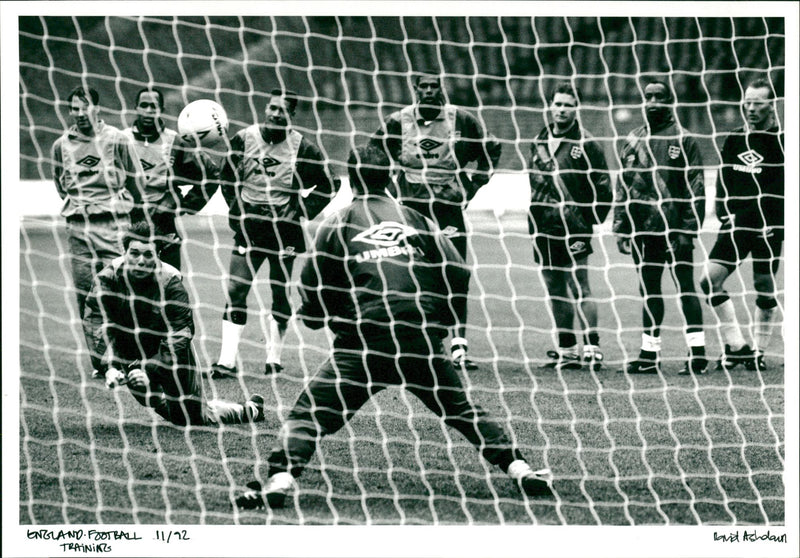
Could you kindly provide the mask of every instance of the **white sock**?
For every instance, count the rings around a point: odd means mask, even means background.
[[[732,300],[729,299],[721,304],[712,308],[719,322],[719,329],[723,344],[728,345],[732,351],[738,351],[747,343],[743,335],[735,314],[735,308]]]
[[[763,353],[769,345],[771,339],[773,328],[773,320],[776,308],[767,309],[757,308],[755,313],[754,336],[754,349],[758,352]]]
[[[267,319],[268,336],[267,337],[267,353],[266,362],[272,364],[280,364],[281,360],[281,356],[284,338],[288,324],[282,324],[278,323],[271,314]]]
[[[468,342],[466,338],[460,337],[453,337],[451,340],[451,349],[452,353],[451,355],[454,360],[457,360],[461,358],[466,356],[468,348]]]
[[[453,337],[451,340],[451,347],[458,346],[468,347],[468,342],[466,338],[462,337]]]
[[[528,474],[532,472],[530,465],[526,461],[518,459],[514,461],[508,466],[507,473],[512,479],[518,480]]]
[[[288,472],[279,472],[269,478],[267,488],[266,490],[270,492],[287,492],[295,486],[295,478]]]
[[[660,337],[655,337],[645,333],[643,333],[641,343],[641,350],[644,351],[659,353],[661,350],[661,345],[662,345]]]
[[[583,354],[584,358],[592,357],[601,350],[600,349],[599,345],[594,345],[588,344],[583,346]]]
[[[705,347],[705,335],[704,331],[697,332],[687,333],[685,335],[686,342],[688,347]]]
[[[214,424],[242,424],[248,422],[245,408],[243,405],[226,401],[214,399],[207,401],[206,407],[207,411],[206,417]]]
[[[239,344],[244,325],[235,324],[227,320],[222,320],[222,340],[220,354],[217,363],[230,368],[235,367]]]

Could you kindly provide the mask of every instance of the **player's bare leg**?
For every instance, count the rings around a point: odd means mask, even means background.
[[[751,368],[755,357],[754,352],[747,343],[737,318],[733,302],[724,288],[724,283],[734,269],[715,262],[708,262],[703,276],[700,282],[700,286],[708,301],[717,319],[718,328],[724,347],[724,352],[718,364],[717,369],[731,370],[740,364]]]
[[[238,247],[232,254],[229,270],[228,293],[228,300],[223,317],[221,346],[219,357],[212,367],[211,377],[217,379],[229,377],[234,377],[238,374],[237,365],[238,349],[242,333],[247,321],[247,298],[251,288],[254,277],[264,260],[263,256],[253,257],[248,257],[246,248]]]

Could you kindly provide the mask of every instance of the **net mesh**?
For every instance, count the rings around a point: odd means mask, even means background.
[[[307,379],[328,355],[329,337],[290,320],[283,356],[286,373],[262,376],[269,291],[265,270],[254,282],[240,352],[244,374],[236,381],[206,383],[208,397],[237,400],[257,392],[266,396],[267,421],[256,426],[174,428],[139,406],[124,389],[110,392],[93,379],[71,287],[69,251],[50,172],[52,145],[69,123],[64,96],[85,80],[99,91],[105,122],[121,127],[132,125],[136,91],[153,85],[165,92],[167,125],[174,128],[179,109],[195,99],[210,98],[225,106],[233,131],[261,120],[270,89],[283,86],[301,93],[295,127],[318,144],[338,175],[352,145],[365,142],[388,113],[413,102],[412,72],[424,68],[443,73],[449,102],[469,108],[504,147],[496,175],[469,207],[470,257],[474,270],[469,302],[470,355],[481,367],[463,378],[471,397],[508,425],[514,441],[533,462],[551,468],[557,477],[554,500],[525,501],[506,477],[480,460],[475,450],[405,391],[389,390],[375,397],[341,432],[324,440],[301,481],[297,506],[266,514],[275,523],[397,524],[524,523],[565,524],[780,524],[784,522],[783,340],[779,326],[767,353],[768,371],[748,373],[719,371],[701,378],[675,376],[686,355],[678,295],[666,288],[663,335],[664,375],[637,379],[615,373],[639,348],[642,304],[631,259],[618,253],[608,222],[599,227],[589,269],[607,367],[597,372],[540,371],[547,350],[555,345],[552,317],[527,230],[528,185],[525,170],[532,139],[544,123],[545,94],[555,81],[569,80],[582,91],[581,122],[603,145],[611,168],[618,167],[615,144],[642,123],[642,80],[665,79],[675,91],[677,118],[699,143],[706,169],[707,196],[712,200],[721,142],[728,131],[741,125],[740,102],[746,84],[761,76],[774,86],[782,115],[785,45],[783,18],[461,17],[24,17],[19,18],[20,176],[37,195],[21,227],[20,398],[20,523],[261,523],[264,515],[233,513],[232,499],[247,480],[266,473],[266,459],[282,421]],[[220,346],[220,329],[232,236],[222,213],[213,203],[204,213],[178,221],[184,244],[183,270],[197,325],[195,348],[203,368],[214,362]],[[741,322],[752,328],[755,293],[750,264],[745,262],[727,282]],[[696,251],[697,275],[716,235],[712,205]],[[704,306],[709,355],[722,350],[714,315]],[[778,273],[778,325],[783,319],[783,280]],[[56,211],[42,216],[50,198]]]

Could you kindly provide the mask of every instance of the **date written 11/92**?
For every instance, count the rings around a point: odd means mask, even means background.
[[[174,540],[177,541],[186,541],[190,540],[187,530],[177,530],[173,531],[157,530],[155,533],[155,540],[162,542],[169,543]]]

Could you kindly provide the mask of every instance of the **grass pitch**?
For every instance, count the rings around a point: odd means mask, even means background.
[[[277,377],[263,376],[263,308],[268,308],[269,293],[263,269],[250,297],[250,319],[241,345],[242,379],[206,382],[206,396],[242,401],[256,391],[267,399],[267,421],[253,426],[181,429],[165,423],[152,412],[139,406],[124,388],[111,393],[91,377],[70,283],[63,228],[24,225],[21,236],[20,392],[20,523],[25,524],[103,523],[180,524],[468,524],[637,525],[680,524],[782,524],[784,520],[784,426],[783,343],[778,326],[768,357],[770,369],[763,373],[714,371],[702,378],[676,376],[685,354],[677,296],[665,276],[664,375],[653,377],[628,377],[616,371],[639,350],[641,300],[630,258],[618,254],[611,235],[603,232],[591,258],[593,287],[600,309],[601,342],[607,359],[605,370],[552,372],[538,369],[554,342],[549,311],[528,238],[519,221],[473,218],[472,259],[477,264],[471,291],[469,339],[472,357],[481,367],[464,378],[472,397],[492,414],[509,422],[513,438],[534,465],[554,470],[556,499],[527,502],[504,474],[485,463],[457,433],[450,432],[411,395],[392,388],[375,397],[340,433],[325,439],[301,480],[297,504],[278,511],[233,513],[232,500],[247,481],[266,474],[266,460],[279,427],[303,385],[327,355],[327,336],[292,321],[284,350],[285,372]],[[231,236],[221,219],[203,227],[199,216],[185,235],[184,270],[196,313],[195,349],[203,366],[217,357],[225,280]],[[748,263],[728,282],[729,291],[752,290]],[[752,294],[734,299],[746,324],[753,300]],[[709,355],[721,352],[714,325],[707,328]],[[706,233],[702,240],[706,250],[714,238]],[[704,305],[706,324],[714,318]]]

